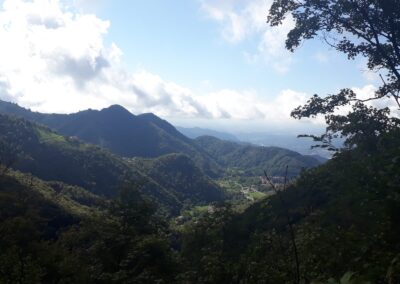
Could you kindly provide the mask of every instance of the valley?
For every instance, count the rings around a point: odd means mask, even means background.
[[[321,268],[308,261],[319,254],[312,244],[334,246],[336,238],[348,238],[346,231],[334,231],[330,223],[346,227],[349,233],[362,237],[360,246],[353,247],[355,256],[365,246],[374,247],[374,239],[365,232],[381,230],[389,248],[392,231],[388,230],[390,220],[382,222],[380,217],[397,187],[387,179],[388,175],[396,176],[397,163],[378,175],[376,165],[387,167],[387,153],[397,150],[388,144],[385,152],[363,157],[361,150],[352,150],[324,163],[320,160],[278,147],[264,147],[223,140],[210,136],[201,136],[191,140],[177,132],[173,126],[153,115],[145,115],[152,119],[135,121],[135,126],[141,131],[132,136],[130,121],[136,117],[119,107],[94,112],[96,122],[87,123],[93,118],[85,112],[63,117],[59,122],[60,116],[36,113],[5,102],[0,102],[0,155],[1,159],[0,190],[1,210],[0,229],[11,230],[7,239],[0,242],[4,252],[0,259],[5,265],[1,270],[11,274],[13,266],[20,262],[9,257],[15,254],[13,249],[23,245],[25,256],[43,252],[45,257],[33,258],[28,279],[42,279],[35,269],[43,267],[63,278],[73,270],[74,283],[85,283],[87,279],[109,282],[114,277],[146,282],[181,277],[192,283],[210,273],[221,281],[227,277],[232,281],[238,271],[235,265],[245,265],[246,258],[256,259],[267,273],[273,273],[276,264],[283,271],[288,268],[286,261],[290,261],[290,254],[283,263],[270,263],[272,258],[282,257],[280,246],[291,248],[285,214],[296,220],[297,244],[301,249],[304,268],[308,271]],[[128,144],[118,143],[119,139],[131,139],[133,145],[142,142],[148,149],[136,157]],[[358,184],[370,185],[376,183],[387,183],[388,196]],[[388,263],[394,256],[383,246],[384,254],[367,261]],[[127,124],[111,136],[102,127],[106,124]],[[95,275],[88,274],[68,261],[102,271]],[[66,130],[61,125],[69,125],[69,117],[78,126],[61,135],[56,129]],[[379,180],[365,180],[364,165],[372,165],[370,176]],[[61,257],[67,261],[51,267],[46,263]],[[260,246],[266,250],[269,246],[269,255],[267,259],[257,252]],[[138,271],[121,265],[131,261],[131,265],[143,265]],[[376,223],[365,225],[362,220],[367,216],[376,219]],[[33,239],[18,239],[24,232],[38,236]],[[208,272],[209,260],[219,267],[215,272]],[[347,213],[350,204],[360,206],[357,212]],[[334,274],[335,261],[324,260]],[[110,257],[121,263],[116,266],[107,262]],[[353,168],[352,172],[341,172],[345,165]],[[197,276],[183,274],[189,270],[199,272]],[[264,177],[264,169],[270,176],[273,186]],[[90,247],[90,255],[81,253],[86,246]],[[339,248],[345,252],[349,247],[343,242]],[[145,254],[148,258],[143,264],[140,260]],[[258,279],[268,276],[250,274]],[[146,139],[156,139],[150,144],[146,143]],[[356,261],[353,265],[360,271],[360,267]],[[341,274],[348,268],[342,265]],[[45,238],[50,243],[40,243]],[[48,253],[55,249],[55,256]]]

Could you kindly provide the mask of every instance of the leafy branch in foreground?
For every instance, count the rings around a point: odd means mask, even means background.
[[[347,138],[346,142],[347,146],[359,146],[363,144],[372,144],[377,142],[375,138],[381,134],[399,126],[399,121],[391,116],[391,111],[400,110],[400,0],[388,0],[384,1],[376,0],[328,0],[324,1],[316,0],[275,0],[271,6],[268,21],[271,26],[279,26],[285,18],[292,17],[295,22],[295,26],[288,34],[286,42],[286,48],[293,52],[303,41],[319,37],[331,46],[351,59],[361,56],[367,59],[367,68],[378,73],[383,83],[375,92],[374,96],[366,98],[357,98],[355,92],[347,88],[342,90],[337,94],[325,96],[314,95],[305,105],[297,108],[290,114],[295,118],[315,117],[320,114],[325,116],[325,120],[328,126],[325,133],[321,136],[308,136],[321,143],[329,150],[336,150],[331,145],[332,139],[342,136]],[[336,112],[339,108],[350,105],[352,108],[347,115],[341,115]],[[382,108],[367,106],[374,101],[383,102],[387,106]]]
[[[329,97],[324,99],[314,96],[305,106],[299,107],[292,112],[292,116],[299,119],[303,117],[314,117],[319,113],[325,114],[325,120],[327,124],[325,133],[319,136],[311,135],[299,135],[299,137],[311,137],[314,141],[322,143],[314,147],[320,147],[332,151],[338,151],[338,148],[332,142],[335,138],[346,137],[345,145],[349,148],[356,146],[369,151],[375,151],[378,146],[379,138],[382,134],[391,132],[399,128],[400,122],[398,118],[390,116],[390,110],[388,107],[380,109],[370,106],[368,106],[361,102],[357,102],[352,106],[352,110],[347,115],[335,114],[335,110],[329,102]],[[323,100],[321,103],[317,102]]]

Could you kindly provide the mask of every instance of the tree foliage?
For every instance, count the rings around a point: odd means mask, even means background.
[[[395,106],[400,107],[400,0],[393,0],[275,0],[271,7],[268,22],[273,26],[280,25],[285,18],[289,16],[295,20],[295,26],[288,34],[286,42],[287,49],[294,51],[303,41],[318,37],[351,59],[361,56],[367,59],[367,65],[370,70],[378,73],[382,80],[382,84],[377,90],[374,97],[363,99],[358,98],[352,90],[347,88],[343,89],[337,94],[325,96],[314,95],[305,106],[298,107],[292,112],[292,116],[298,119],[305,117],[313,117],[319,114],[324,115],[328,126],[325,134],[319,137],[313,136],[314,140],[321,142],[333,149],[330,144],[331,140],[339,135],[349,137],[346,143],[350,146],[363,144],[366,140],[375,138],[380,134],[373,131],[385,132],[399,125],[399,120],[390,116],[390,111],[388,106],[382,109],[365,106],[365,103],[376,100],[381,100],[388,97],[392,99]],[[339,115],[335,112],[338,108],[350,104],[352,105],[352,109],[347,116]],[[373,141],[365,142],[370,144],[377,141]]]

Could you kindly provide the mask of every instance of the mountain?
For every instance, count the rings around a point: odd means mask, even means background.
[[[270,146],[279,147],[292,150],[300,153],[304,155],[316,155],[320,156],[325,159],[331,158],[332,154],[331,152],[325,149],[321,148],[312,148],[312,146],[316,145],[316,142],[309,138],[298,138],[298,134],[304,134],[304,132],[299,132],[295,134],[286,134],[266,133],[261,132],[257,133],[241,133],[235,134],[241,141],[261,146],[265,146],[270,147]],[[343,139],[338,138],[333,140],[334,145],[339,148],[343,147]],[[306,131],[305,134],[310,134],[314,131],[314,133],[319,133],[325,131],[322,129],[315,129],[317,130],[310,130],[310,133]]]
[[[204,149],[224,167],[233,168],[238,168],[244,171],[248,175],[263,175],[263,171],[266,170],[270,175],[279,176],[284,176],[286,166],[288,166],[288,176],[293,177],[297,175],[304,169],[314,167],[322,163],[318,160],[309,156],[304,156],[296,152],[277,147],[265,147],[248,144],[241,144],[229,141],[225,141],[209,136],[202,136],[195,140],[198,145]]]
[[[150,158],[172,153],[183,153],[191,157],[195,162],[197,166],[210,176],[214,177],[221,174],[222,170],[214,160],[202,149],[196,145],[193,141],[182,134],[166,121],[161,119],[153,114],[134,115],[124,108],[118,105],[114,105],[101,110],[88,110],[70,114],[44,114],[35,112],[22,108],[15,104],[0,101],[0,112],[11,115],[15,115],[37,123],[45,125],[65,136],[76,137],[88,143],[95,144],[108,149],[116,154],[127,157],[141,157]]]
[[[200,217],[179,227],[178,222],[155,214],[154,206],[133,188],[123,188],[120,196],[114,199],[106,199],[79,187],[40,179],[31,175],[3,169],[7,156],[14,148],[5,148],[13,137],[20,158],[32,159],[36,157],[23,143],[37,147],[34,136],[28,134],[31,127],[39,133],[45,148],[48,143],[66,143],[56,134],[43,127],[18,119],[0,116],[0,147],[1,159],[0,174],[0,272],[0,283],[299,283],[295,278],[306,279],[302,283],[380,283],[397,284],[400,276],[399,256],[400,216],[400,132],[386,134],[379,139],[379,147],[372,151],[357,147],[337,154],[323,165],[304,172],[286,187],[242,210],[235,210],[231,204],[214,204]],[[164,182],[171,175],[163,176],[163,172],[175,174],[170,182],[171,187],[190,183],[200,172],[187,157],[181,154],[171,154],[154,159],[128,159],[127,165],[136,165],[154,178]],[[227,155],[237,147],[234,142],[218,149],[221,143],[214,140],[215,149]],[[186,195],[186,187],[177,191],[177,196]],[[180,179],[178,172],[182,172],[182,183],[176,181]],[[171,166],[180,170],[173,173]],[[201,183],[209,183],[206,177]],[[80,147],[90,147],[84,143]]]
[[[211,136],[224,140],[236,142],[240,142],[240,140],[234,135],[229,133],[217,131],[209,129],[196,127],[190,128],[180,127],[176,127],[176,129],[186,136],[192,139],[195,139],[201,136]]]
[[[196,166],[211,178],[223,177],[226,168],[237,168],[249,175],[260,175],[264,169],[270,171],[274,175],[283,176],[287,164],[289,168],[289,174],[292,178],[299,173],[302,168],[309,168],[322,163],[312,157],[303,156],[296,152],[277,147],[264,147],[238,143],[230,141],[226,141],[210,136],[202,136],[193,140],[185,136],[169,123],[150,113],[138,115],[134,115],[124,108],[116,105],[100,110],[87,110],[71,114],[44,114],[30,111],[14,104],[0,101],[0,112],[15,115],[47,126],[70,139],[77,137],[85,142],[95,144],[107,149],[118,155],[130,158],[134,157],[153,158],[168,154],[177,153],[185,154],[193,160]]]
[[[1,163],[10,165],[14,168],[23,172],[30,173],[42,179],[60,181],[85,188],[95,194],[110,197],[116,197],[119,189],[125,184],[133,182],[140,184],[140,192],[170,212],[178,214],[185,200],[189,199],[193,204],[214,201],[220,201],[224,198],[222,191],[219,187],[198,183],[196,179],[200,181],[207,179],[203,173],[193,165],[188,170],[194,171],[192,183],[187,185],[187,190],[197,197],[192,201],[189,195],[182,198],[178,192],[181,188],[175,187],[170,183],[166,183],[167,188],[142,172],[140,168],[134,167],[124,159],[99,147],[81,142],[75,138],[62,136],[47,128],[25,120],[0,114],[0,127],[2,131],[0,135],[0,153]],[[174,165],[159,170],[159,175],[165,176],[165,180],[170,180],[169,173],[175,170]],[[184,182],[179,180],[180,176],[173,176],[174,180],[178,185]],[[207,191],[209,195],[196,195],[198,190],[200,192]],[[169,172],[162,172],[167,169]]]

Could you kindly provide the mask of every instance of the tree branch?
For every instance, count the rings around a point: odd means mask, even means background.
[[[399,96],[395,94],[391,89],[390,91],[389,91],[391,95],[392,95],[396,102],[399,108],[400,111],[400,100]],[[385,87],[386,85],[387,87],[387,84],[381,74],[379,74],[380,77]]]
[[[397,69],[395,64],[383,49],[379,39],[379,37],[374,25],[371,20],[367,12],[363,8],[359,6],[355,3],[355,4],[360,10],[360,11],[364,18],[368,23],[371,30],[376,43],[376,46],[381,56],[385,58],[387,63],[392,70],[395,76],[397,77],[398,81],[400,81],[400,74]]]

